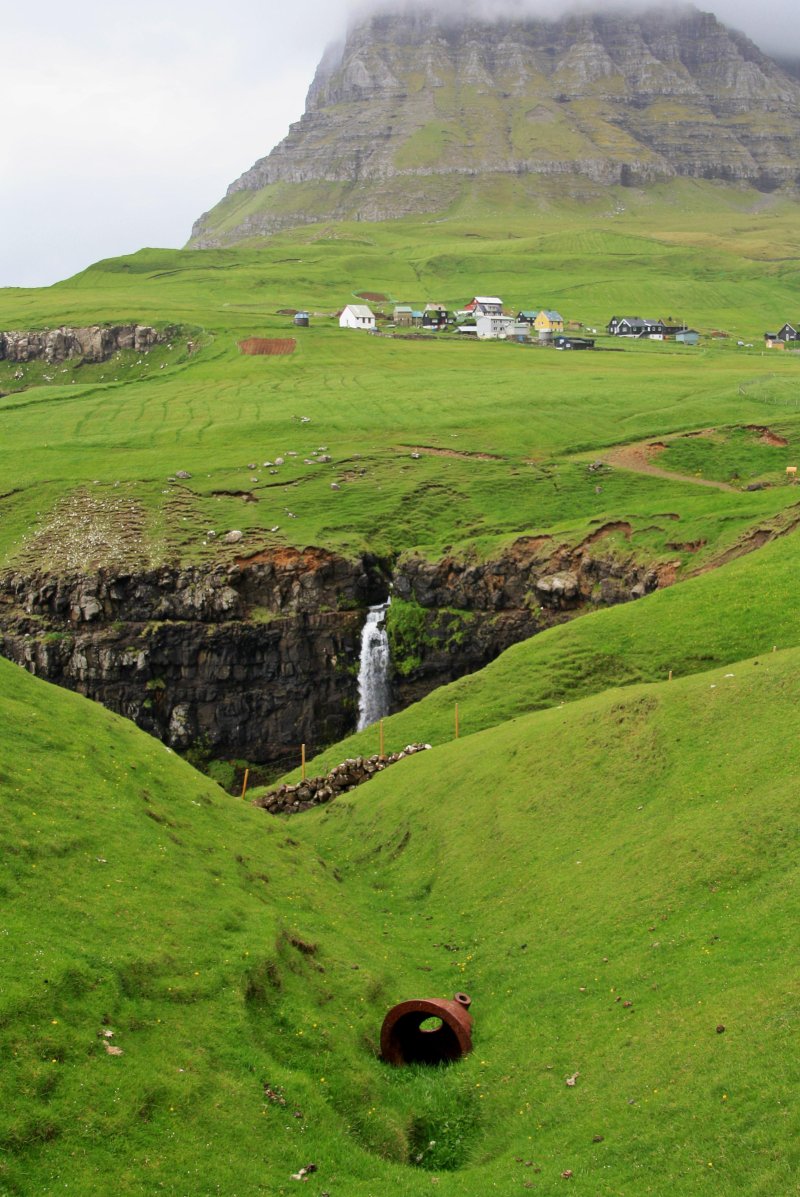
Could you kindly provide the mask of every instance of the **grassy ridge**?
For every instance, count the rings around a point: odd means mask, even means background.
[[[3,742],[4,942],[16,965],[2,985],[3,1084],[0,1187],[9,1194],[91,1191],[108,1174],[121,1194],[292,1192],[291,1172],[315,1161],[309,1191],[428,1193],[433,1176],[444,1194],[512,1193],[528,1179],[552,1191],[568,1168],[580,1193],[648,1192],[764,1193],[791,1189],[798,1134],[789,1098],[798,1078],[790,1043],[793,910],[787,904],[797,866],[791,779],[797,770],[795,681],[800,655],[795,650],[708,675],[602,695],[560,710],[543,711],[412,759],[327,809],[285,824],[230,799],[129,725],[71,694],[56,691],[0,661]],[[396,1073],[374,1058],[377,1031],[388,1004],[411,994],[445,994],[459,987],[473,993],[477,1051],[455,1069]]]

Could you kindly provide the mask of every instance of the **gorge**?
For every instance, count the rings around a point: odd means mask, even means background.
[[[521,537],[493,560],[470,562],[453,558],[431,561],[412,553],[390,563],[368,555],[354,561],[320,549],[279,549],[225,568],[169,567],[132,574],[109,570],[66,576],[6,572],[0,580],[0,652],[32,673],[99,701],[180,751],[201,743],[214,757],[236,757],[259,763],[295,760],[302,741],[317,748],[421,697],[440,685],[482,667],[512,644],[589,609],[637,598],[672,580],[669,570],[603,549],[601,528],[587,543],[571,548],[544,537]],[[359,714],[359,664],[362,642],[375,635],[376,657],[365,662],[370,676]]]

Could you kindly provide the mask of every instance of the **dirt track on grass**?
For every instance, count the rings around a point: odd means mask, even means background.
[[[669,442],[684,434],[678,434],[657,440],[650,440],[613,447],[599,455],[599,459],[612,466],[669,480],[689,483],[700,486],[731,492],[741,489],[724,482],[679,473],[661,468],[655,462],[660,454],[665,450]],[[692,435],[708,435],[714,430],[706,430],[706,432]]]

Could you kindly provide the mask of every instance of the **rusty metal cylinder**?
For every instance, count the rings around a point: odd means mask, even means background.
[[[381,1030],[381,1056],[387,1062],[396,1066],[413,1063],[434,1064],[453,1062],[472,1051],[472,1018],[469,1012],[471,1000],[467,994],[457,992],[452,999],[412,999],[395,1005],[386,1015]]]

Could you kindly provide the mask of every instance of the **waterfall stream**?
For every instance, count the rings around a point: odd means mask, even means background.
[[[391,600],[370,608],[362,632],[358,686],[359,705],[357,730],[363,730],[387,714],[389,707],[389,678],[390,660],[389,643],[385,623],[386,614]]]

